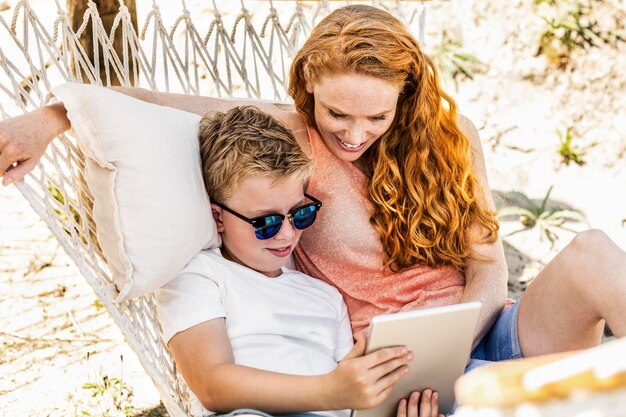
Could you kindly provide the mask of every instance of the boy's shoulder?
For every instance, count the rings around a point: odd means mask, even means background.
[[[232,274],[238,274],[245,273],[250,269],[230,261],[223,257],[219,248],[214,248],[212,249],[206,249],[199,252],[195,255],[181,271],[180,274],[185,274],[189,273],[207,276],[217,275],[216,276],[226,277]]]
[[[215,248],[211,249],[206,249],[202,250],[195,255],[184,268],[183,271],[192,268],[205,265],[208,263],[210,264],[216,261],[221,265],[220,258],[223,259],[220,252],[219,248]]]

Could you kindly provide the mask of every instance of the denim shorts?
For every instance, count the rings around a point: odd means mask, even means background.
[[[208,417],[232,417],[245,414],[258,416],[265,417],[312,417],[321,416],[317,414],[313,413],[300,413],[282,414],[274,416],[261,411],[250,409],[238,409],[226,414],[213,414]]]
[[[518,335],[518,311],[520,303],[518,299],[511,307],[501,313],[489,332],[485,335],[481,341],[471,353],[471,360],[465,371],[467,372],[477,367],[488,363],[493,362],[511,359],[517,359],[523,357]]]

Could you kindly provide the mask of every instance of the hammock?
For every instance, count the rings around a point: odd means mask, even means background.
[[[52,88],[64,82],[85,82],[109,85],[115,76],[125,86],[136,85],[154,90],[227,97],[245,97],[278,101],[287,101],[286,85],[290,59],[316,23],[333,9],[342,6],[342,2],[269,1],[239,2],[213,1],[213,7],[200,14],[194,9],[193,17],[183,0],[177,17],[168,25],[162,18],[173,18],[154,3],[136,32],[128,9],[122,3],[109,33],[104,28],[95,3],[90,0],[81,26],[73,32],[67,14],[56,1],[41,8],[55,7],[54,13],[47,10],[38,17],[28,1],[20,1],[14,7],[12,20],[8,23],[0,15],[0,112],[3,119],[42,106]],[[112,282],[109,268],[96,240],[91,208],[93,199],[83,180],[84,164],[82,154],[72,139],[63,135],[50,145],[40,164],[16,186],[38,215],[42,218],[102,301],[155,384],[171,416],[192,415],[192,396],[176,367],[163,341],[152,294],[117,304],[113,303],[106,289]],[[420,2],[374,2],[375,6],[384,8],[401,19],[423,40],[425,9]],[[94,62],[102,61],[102,66],[92,63],[78,38],[90,25],[93,38]],[[123,52],[120,57],[113,48],[113,38],[121,39]],[[42,16],[55,16],[50,21],[46,23]]]

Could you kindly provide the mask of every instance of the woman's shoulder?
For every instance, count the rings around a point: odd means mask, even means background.
[[[297,111],[293,103],[259,100],[257,100],[253,103],[263,111],[271,115],[283,123],[288,128],[292,131],[297,141],[307,155],[311,155],[311,149],[309,135],[305,119]]]
[[[457,119],[458,126],[468,139],[469,139],[474,156],[477,157],[483,158],[483,153],[482,146],[479,133],[476,127],[472,121],[467,117],[461,114],[458,114]]]
[[[477,129],[473,122],[469,118],[462,114],[457,114],[457,121],[458,125],[461,130],[470,140],[473,146],[473,147],[477,147],[475,145],[480,143],[479,134]]]
[[[300,113],[298,113],[293,105],[288,105],[291,107],[285,107],[283,115],[283,119],[280,120],[290,129],[291,129],[298,143],[307,155],[311,156],[311,148],[308,127],[304,118]]]
[[[296,140],[300,146],[308,156],[312,155],[308,126],[305,121],[304,117],[296,111],[294,106],[285,104],[276,104],[277,109],[278,107],[285,106],[278,114],[274,113],[269,113],[276,117],[292,131]]]
[[[262,111],[269,114],[279,120],[289,128],[293,130],[307,127],[304,120],[298,113],[293,103],[260,99],[250,99],[246,100],[240,99],[233,99],[227,98],[226,100],[235,105],[252,105],[258,108]]]

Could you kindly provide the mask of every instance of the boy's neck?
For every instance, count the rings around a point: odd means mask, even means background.
[[[243,262],[237,257],[224,245],[220,249],[222,257],[228,260],[236,263],[260,273],[270,278],[274,278],[279,276],[283,273],[281,269],[274,271],[260,271],[256,269],[251,267]]]

